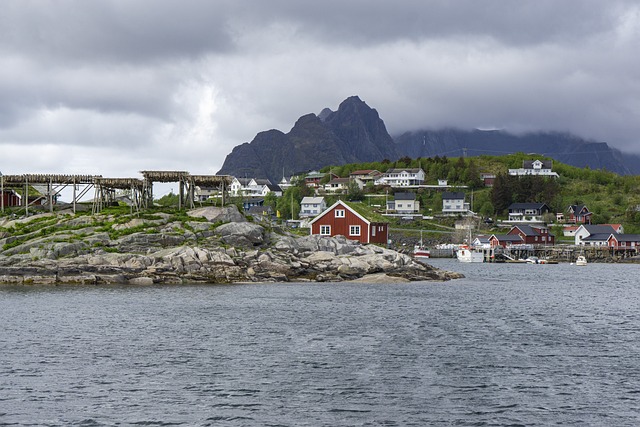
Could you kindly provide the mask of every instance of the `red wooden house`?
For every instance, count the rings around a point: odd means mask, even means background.
[[[524,244],[530,244],[537,245],[544,244],[553,245],[555,240],[554,236],[550,234],[548,229],[543,227],[535,227],[527,225],[518,225],[511,228],[511,230],[506,234],[513,235],[519,235],[522,240]]]
[[[636,249],[636,252],[640,246],[640,235],[636,234],[611,234],[607,242],[608,246],[613,248],[622,249]]]
[[[21,199],[19,195],[14,191],[13,190],[5,189],[2,194],[2,206],[6,207],[19,206],[21,205]]]
[[[489,237],[490,245],[493,248],[500,246],[506,248],[517,245],[522,245],[524,242],[522,238],[517,234],[511,235],[510,234],[504,235],[497,235],[495,234]]]
[[[571,205],[568,209],[569,218],[568,221],[572,223],[579,224],[591,224],[591,220],[592,214],[585,205]]]
[[[377,243],[386,244],[388,240],[388,223],[369,221],[346,204],[339,200],[316,217],[310,222],[312,235],[318,235],[329,236],[342,235],[351,240],[356,240],[362,243]]]

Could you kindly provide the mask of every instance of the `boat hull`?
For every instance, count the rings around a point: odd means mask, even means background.
[[[480,263],[484,262],[484,255],[482,252],[478,252],[467,249],[459,249],[456,254],[458,261],[468,263]]]
[[[579,256],[576,261],[575,264],[575,265],[580,266],[585,266],[587,265],[587,261],[585,257],[583,256]]]

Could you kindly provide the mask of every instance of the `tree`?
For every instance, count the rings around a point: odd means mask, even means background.
[[[269,206],[275,211],[276,209],[278,198],[273,192],[268,192],[265,197],[264,200],[264,204],[265,206]]]
[[[280,217],[284,219],[294,219],[298,217],[300,209],[300,203],[302,199],[300,187],[296,186],[292,186],[285,190],[282,197],[278,198],[276,206],[277,210],[280,214]]]
[[[171,191],[171,192],[167,194],[156,200],[157,203],[162,206],[178,206],[179,202],[179,196],[175,194]]]
[[[480,212],[479,212],[481,216],[485,218],[490,217],[492,217],[494,213],[494,208],[493,204],[489,201],[486,201],[481,207]]]
[[[491,193],[491,201],[494,207],[495,212],[502,213],[506,211],[511,204],[513,196],[508,176],[499,173],[496,177]]]
[[[351,179],[348,184],[347,191],[347,196],[349,200],[356,201],[360,201],[364,199],[364,193],[363,191],[359,186],[355,179]]]

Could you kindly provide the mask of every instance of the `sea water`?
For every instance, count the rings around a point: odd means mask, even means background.
[[[308,426],[540,425],[615,426],[640,425],[640,266],[612,264],[569,265],[469,264],[433,259],[433,265],[466,274],[466,278],[447,282],[418,282],[403,284],[318,283],[168,286],[0,287],[0,425],[80,426],[145,425]]]

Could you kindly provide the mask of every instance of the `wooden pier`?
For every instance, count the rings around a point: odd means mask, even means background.
[[[568,245],[556,245],[552,246],[544,245],[534,245],[524,248],[509,248],[496,251],[496,256],[500,253],[506,254],[514,259],[525,259],[532,256],[559,262],[574,262],[579,255],[584,255],[588,262],[619,262],[637,256],[638,252],[637,248],[624,248],[604,246]]]
[[[180,186],[179,203],[179,210],[184,206],[194,208],[195,186],[216,187],[220,189],[224,206],[225,194],[230,187],[233,177],[226,175],[192,175],[186,171],[142,171],[143,179],[135,178],[104,178],[100,175],[25,174],[21,175],[0,175],[0,194],[4,194],[5,188],[20,189],[23,195],[21,205],[28,216],[29,207],[39,203],[47,205],[52,213],[59,193],[70,185],[73,189],[72,204],[74,214],[76,211],[76,205],[88,192],[92,188],[96,189],[93,201],[93,213],[98,213],[103,207],[115,202],[116,189],[128,191],[131,197],[132,208],[138,210],[142,207],[149,207],[153,205],[153,182],[165,183],[178,182]],[[47,185],[46,193],[29,201],[29,188],[33,185]],[[0,211],[5,212],[4,197],[0,197]]]
[[[53,212],[53,206],[58,195],[61,191],[69,186],[73,186],[73,198],[72,202],[74,214],[76,207],[76,202],[87,193],[90,188],[94,186],[95,182],[101,176],[87,175],[70,175],[48,174],[0,175],[0,194],[4,194],[5,187],[10,188],[24,188],[22,204],[27,214],[30,206],[42,201],[44,199],[45,203],[49,206],[50,211]],[[38,184],[47,186],[46,194],[29,201],[29,186]],[[4,213],[4,197],[0,202],[0,210]],[[82,186],[80,193],[76,191]]]

